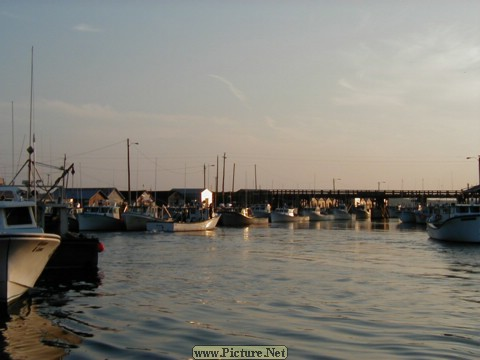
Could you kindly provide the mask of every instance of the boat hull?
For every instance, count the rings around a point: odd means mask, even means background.
[[[339,212],[334,212],[333,216],[335,221],[348,221],[353,219],[352,215],[346,212],[338,211]]]
[[[20,297],[31,288],[32,288],[44,269],[50,258],[60,244],[60,236],[55,234],[39,233],[17,233],[13,234],[0,234],[0,260],[1,264],[5,264],[0,269],[0,302],[9,304]]]
[[[222,218],[222,224],[225,226],[231,226],[233,227],[238,226],[263,225],[268,225],[269,221],[268,217],[254,217],[246,216],[237,212],[225,212],[221,214]]]
[[[430,238],[437,240],[460,242],[467,242],[480,243],[480,215],[467,215],[465,216],[460,216],[451,218],[440,224],[429,222],[427,222],[427,232]]]
[[[297,215],[293,216],[286,214],[282,213],[272,212],[271,215],[271,222],[273,223],[277,223],[284,222],[282,223],[289,222],[307,222],[310,220],[309,216],[299,216]]]
[[[104,215],[96,214],[82,213],[77,215],[77,218],[79,226],[79,231],[119,231],[124,229],[124,222],[119,219]]]
[[[176,221],[156,221],[148,222],[146,226],[148,231],[159,232],[179,232],[200,231],[204,231],[211,230],[215,229],[220,218],[220,216],[215,216],[213,218],[201,221],[184,222]]]
[[[355,213],[356,220],[369,220],[370,218],[370,212],[363,210],[357,210]]]
[[[155,218],[151,216],[139,214],[134,214],[124,213],[122,216],[124,223],[125,229],[128,231],[145,231],[147,223],[155,220]]]
[[[402,223],[415,224],[416,222],[415,212],[408,210],[404,210],[400,212],[399,217],[399,218]]]

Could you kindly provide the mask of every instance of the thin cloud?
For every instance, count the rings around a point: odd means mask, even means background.
[[[249,107],[248,102],[248,100],[244,93],[233,84],[233,83],[226,79],[218,75],[211,74],[207,75],[212,78],[216,79],[220,81],[226,85],[231,93],[241,102],[246,106]]]
[[[76,31],[83,32],[101,32],[102,30],[98,28],[91,26],[92,25],[82,23],[75,26],[72,28]]]

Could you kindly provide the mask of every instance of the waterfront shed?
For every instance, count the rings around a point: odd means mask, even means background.
[[[178,206],[183,206],[186,204],[202,204],[205,206],[209,206],[212,202],[213,196],[211,191],[207,189],[199,188],[187,188],[185,189],[172,189],[169,197],[168,198],[168,205],[173,207]]]

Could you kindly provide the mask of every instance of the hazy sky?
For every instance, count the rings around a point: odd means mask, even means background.
[[[65,154],[68,164],[75,163],[74,186],[112,186],[127,190],[127,137],[130,141],[131,188],[166,190],[176,187],[202,187],[205,163],[207,181],[213,190],[218,157],[221,187],[224,153],[226,153],[225,190],[231,190],[235,163],[235,188],[254,188],[256,166],[258,188],[307,189],[332,189],[334,178],[338,189],[412,189],[460,189],[478,183],[478,157],[480,145],[480,1],[445,0],[419,1],[300,1],[238,0],[106,1],[44,1],[0,0],[0,175],[8,181],[28,157],[31,51],[34,47],[34,107],[33,125],[37,161],[61,167]],[[45,179],[54,180],[60,172],[49,168],[39,168]]]

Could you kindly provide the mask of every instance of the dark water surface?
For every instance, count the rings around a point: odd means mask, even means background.
[[[267,227],[236,228],[219,228],[206,234],[98,233],[107,250],[99,256],[99,272],[92,278],[61,282],[42,279],[31,295],[1,323],[3,358],[134,359],[190,359],[194,345],[286,345],[289,359],[475,359],[480,357],[480,246],[447,244],[430,240],[422,227],[405,227],[396,220],[384,223],[361,222],[271,225]]]

